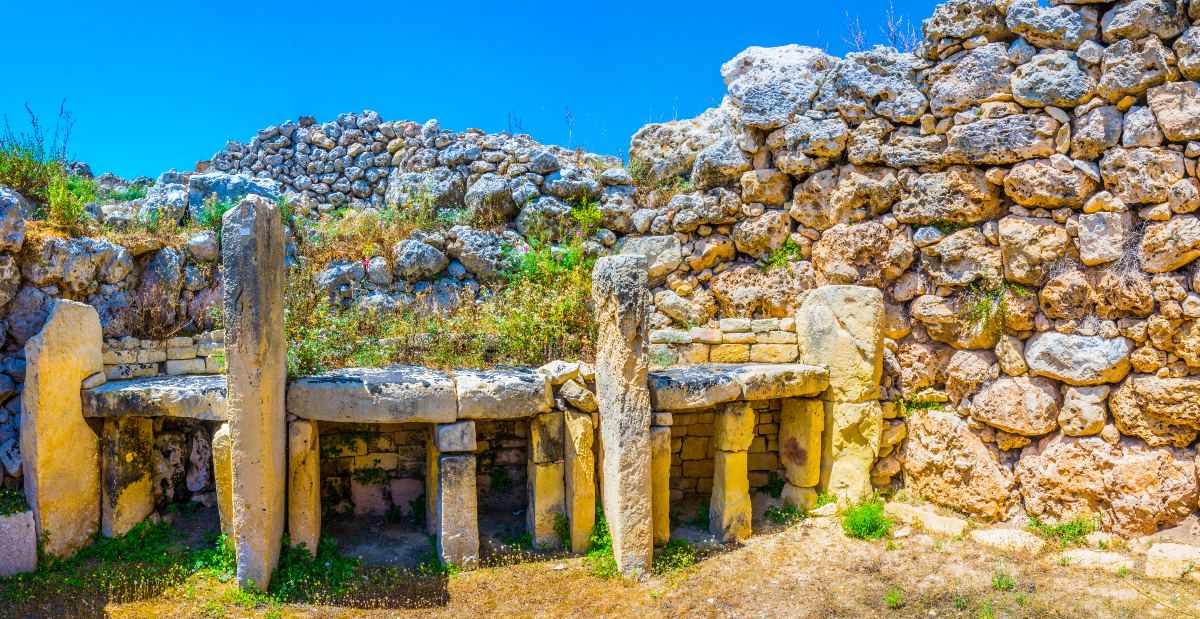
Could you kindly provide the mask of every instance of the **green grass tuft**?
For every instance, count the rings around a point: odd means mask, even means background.
[[[876,540],[887,536],[890,532],[892,520],[884,514],[884,505],[882,500],[876,499],[868,499],[847,507],[842,517],[841,523],[843,530],[848,537],[863,540]]]

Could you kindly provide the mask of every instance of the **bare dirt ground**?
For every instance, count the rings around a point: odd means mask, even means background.
[[[450,576],[416,576],[376,587],[333,605],[292,605],[257,602],[239,594],[231,585],[195,577],[140,601],[106,605],[104,612],[111,617],[493,617],[787,617],[791,618],[864,617],[1025,617],[1032,618],[1139,617],[1200,617],[1200,586],[1191,581],[1158,581],[1142,579],[1139,568],[1122,575],[1086,570],[1064,563],[1057,548],[1035,557],[1008,556],[985,550],[966,540],[933,536],[899,527],[893,540],[866,542],[845,538],[835,517],[811,518],[791,527],[759,531],[745,544],[714,549],[696,565],[681,572],[636,582],[619,579],[599,580],[591,574],[584,558],[552,558],[472,571]]]

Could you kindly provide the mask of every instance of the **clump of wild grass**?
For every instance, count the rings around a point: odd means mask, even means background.
[[[884,502],[877,498],[869,498],[852,505],[848,506],[842,516],[841,523],[844,533],[849,537],[862,540],[874,540],[884,538],[890,533],[892,520],[884,514]]]
[[[1091,517],[1077,516],[1065,521],[1054,524],[1045,522],[1034,516],[1030,516],[1027,528],[1045,539],[1059,542],[1060,547],[1066,547],[1070,545],[1079,545],[1084,543],[1086,536],[1096,531],[1097,527],[1096,519]]]

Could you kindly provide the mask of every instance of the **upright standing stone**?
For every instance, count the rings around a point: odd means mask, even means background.
[[[709,531],[723,542],[742,540],[750,537],[752,512],[748,478],[748,455],[746,451],[729,452],[725,451],[716,451],[714,455],[714,471],[712,497],[709,509]]]
[[[556,528],[558,518],[565,518],[565,483],[564,478],[565,466],[563,461],[544,463],[539,463],[529,460],[527,464],[527,477],[528,503],[526,512],[527,530],[530,534],[535,547],[541,549],[554,548],[560,546]]]
[[[479,556],[479,540],[477,514],[476,459],[475,454],[448,454],[439,456],[437,493],[438,501],[437,511],[439,523],[436,539],[438,555],[444,563],[464,567],[477,564]]]
[[[798,488],[809,488],[817,486],[820,482],[822,437],[824,426],[824,406],[820,400],[810,399],[787,398],[783,400],[779,429],[779,451],[787,482]]]
[[[825,414],[821,459],[821,484],[827,492],[855,500],[871,492],[870,470],[879,451],[879,435],[882,425],[882,411],[878,401],[882,371],[885,309],[882,294],[878,289],[858,286],[827,286],[811,291],[796,316],[797,337],[801,350],[799,362],[829,368],[829,386],[823,395]]]
[[[316,422],[299,419],[288,423],[288,532],[293,544],[304,547],[315,555],[320,536],[321,527],[319,434]]]
[[[595,522],[596,490],[595,470],[596,466],[593,450],[593,427],[591,414],[574,411],[568,411],[565,415],[566,514],[570,524],[571,552],[585,554],[590,548],[590,538]]]
[[[278,205],[260,196],[249,196],[224,215],[222,233],[222,275],[224,287],[224,303],[228,422],[231,433],[233,514],[238,583],[266,590],[278,561],[286,514],[287,477],[285,400],[286,380],[286,342],[284,330],[284,236]]]
[[[652,458],[652,496],[653,540],[655,547],[664,545],[670,540],[670,478],[671,456],[671,428],[664,426],[651,427],[650,435]]]
[[[429,436],[426,442],[426,482],[425,486],[426,500],[426,532],[430,535],[437,535],[440,521],[438,510],[439,499],[439,473],[438,466],[439,454],[436,444],[436,428],[431,427]]]
[[[653,555],[651,461],[649,429],[651,414],[644,340],[648,294],[646,258],[635,255],[600,257],[593,270],[593,294],[598,332],[595,371],[602,446],[603,506],[612,539],[616,563],[621,571],[628,574],[640,574],[649,572]]]
[[[37,569],[37,537],[35,531],[33,515],[31,511],[26,510],[7,515],[0,516],[0,548],[5,549],[0,554],[0,578],[6,578],[17,574],[32,572]]]
[[[228,424],[224,423],[213,433],[212,444],[212,452],[214,464],[214,477],[220,521],[221,532],[233,539],[232,484],[232,441]]]
[[[45,553],[68,557],[90,542],[99,525],[100,501],[99,436],[82,415],[81,387],[85,378],[103,371],[101,330],[98,314],[91,306],[65,300],[56,300],[43,329],[25,344],[26,378],[23,391],[20,439],[25,492],[33,511],[35,525]]]
[[[101,532],[108,537],[123,535],[154,511],[153,480],[153,419],[142,417],[104,419],[101,443],[102,498],[101,511]]]

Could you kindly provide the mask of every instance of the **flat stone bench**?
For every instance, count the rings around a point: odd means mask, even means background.
[[[822,367],[800,364],[730,364],[684,367],[649,374],[648,383],[653,410],[663,412],[696,410],[736,401],[752,401],[773,399],[813,397],[824,391],[829,385],[829,371]]]
[[[184,418],[205,421],[226,421],[226,377],[222,375],[178,375],[108,382],[98,387],[81,391],[84,417],[116,419],[130,417],[149,417]]]

